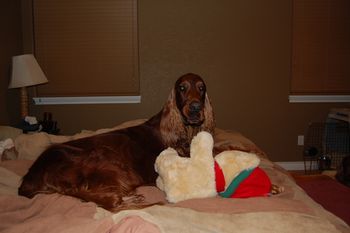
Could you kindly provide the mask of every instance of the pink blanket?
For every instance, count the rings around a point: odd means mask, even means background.
[[[147,186],[139,188],[138,192],[144,195],[147,203],[163,203],[163,205],[156,205],[143,209],[122,211],[118,213],[112,213],[98,207],[93,203],[82,202],[76,198],[55,194],[41,194],[32,199],[28,199],[17,195],[17,189],[20,183],[21,176],[26,173],[32,162],[26,156],[38,156],[32,151],[40,151],[44,146],[38,141],[33,141],[39,145],[32,145],[33,139],[29,137],[22,138],[20,142],[23,159],[4,161],[0,163],[0,232],[27,232],[31,233],[38,232],[54,233],[59,232],[86,233],[109,232],[113,233],[126,232],[144,233],[149,232],[228,232],[232,232],[236,229],[240,232],[256,232],[260,233],[283,232],[312,232],[323,233],[350,232],[350,227],[339,218],[327,211],[315,202],[299,187],[288,173],[267,159],[265,154],[249,140],[237,133],[218,130],[216,137],[216,144],[230,144],[236,148],[248,149],[255,152],[261,156],[261,162],[260,166],[268,175],[273,183],[284,187],[286,192],[270,197],[262,197],[242,199],[227,199],[218,197],[188,200],[172,204],[166,202],[164,193],[156,187]],[[50,136],[42,135],[46,138],[44,143],[50,143]]]

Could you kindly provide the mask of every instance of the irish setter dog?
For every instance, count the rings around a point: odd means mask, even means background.
[[[182,76],[177,80],[163,109],[157,114],[141,125],[113,131],[60,144],[52,145],[43,152],[33,164],[25,176],[19,189],[19,194],[30,198],[40,193],[58,193],[76,197],[86,201],[91,201],[108,210],[114,211],[139,205],[142,201],[142,197],[134,192],[138,186],[155,183],[157,175],[154,169],[154,162],[159,153],[168,147],[174,147],[181,156],[189,156],[189,147],[191,140],[198,132],[203,130],[213,133],[214,129],[214,121],[211,104],[206,92],[206,85],[200,76],[190,73]]]

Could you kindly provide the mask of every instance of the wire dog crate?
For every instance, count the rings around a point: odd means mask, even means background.
[[[316,170],[323,170],[336,169],[339,165],[344,157],[350,155],[350,139],[349,132],[350,134],[349,124],[346,122],[341,122],[339,121],[335,122],[329,121],[331,122],[313,122],[309,125],[305,139],[303,155],[304,161],[304,168],[306,173]]]

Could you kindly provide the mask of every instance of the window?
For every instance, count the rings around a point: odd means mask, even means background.
[[[350,4],[350,0],[293,0],[293,51],[292,64],[291,95],[310,95],[306,98],[312,99],[314,94],[318,98],[319,102],[327,102],[333,98],[337,102],[350,102]]]
[[[137,0],[50,0],[33,0],[33,31],[34,53],[38,61],[49,80],[49,83],[38,87],[37,94],[40,98],[39,102],[43,103],[44,97],[64,97],[66,101],[68,97],[87,97],[91,98],[105,96],[139,96],[138,55],[137,26]]]

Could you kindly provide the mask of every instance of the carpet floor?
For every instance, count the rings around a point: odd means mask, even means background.
[[[350,188],[338,182],[334,179],[328,176],[324,175],[293,175],[298,185],[304,189],[308,195],[321,205],[326,209],[336,215],[342,219],[350,226]]]

